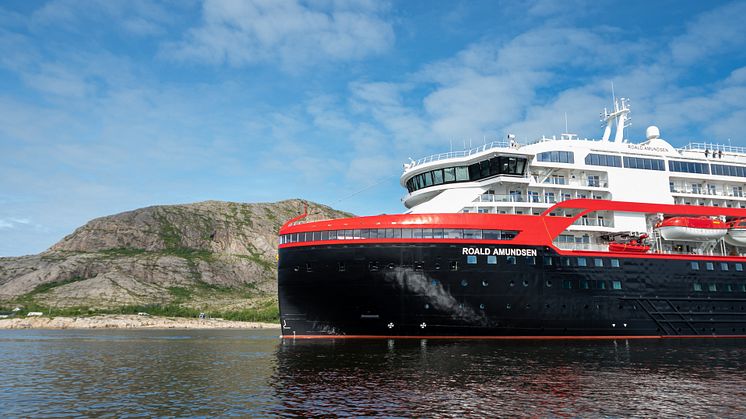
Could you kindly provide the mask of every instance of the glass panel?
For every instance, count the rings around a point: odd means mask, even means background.
[[[337,231],[335,230],[331,230],[333,231],[329,231],[329,240],[337,240]]]
[[[485,240],[501,240],[501,231],[499,230],[483,230],[482,233],[482,238]]]
[[[577,266],[581,267],[585,267],[587,266],[587,262],[585,258],[581,257],[577,258],[578,265]]]
[[[443,183],[443,171],[441,170],[436,170],[432,172],[433,174],[433,183],[436,185],[438,185]]]
[[[611,267],[617,268],[620,267],[620,264],[618,259],[610,259]]]
[[[444,238],[444,233],[443,229],[433,229],[433,233],[432,235],[434,239],[440,239]]]
[[[487,264],[497,264],[497,256],[493,255],[488,255],[487,258]]]
[[[452,182],[456,180],[455,175],[455,169],[456,168],[452,167],[451,168],[447,168],[443,170],[444,176],[444,181],[447,182]]]
[[[465,229],[463,234],[465,239],[482,239],[482,230],[473,230]]]
[[[613,281],[612,282],[612,289],[617,290],[621,290],[622,288],[622,286],[621,281],[615,280]]]
[[[467,167],[463,166],[455,168],[456,172],[456,181],[468,181],[469,179],[469,172]]]
[[[514,256],[506,256],[506,263],[511,265],[515,265],[516,263],[516,257]]]
[[[599,258],[594,258],[594,266],[597,267],[603,267],[603,259]]]
[[[423,229],[422,238],[425,239],[432,239],[433,237],[433,233],[432,229]]]
[[[476,264],[477,262],[477,256],[475,255],[468,255],[467,258],[467,264]]]
[[[402,238],[412,238],[412,229],[402,229],[402,235],[401,233]]]
[[[690,262],[690,266],[692,270],[699,270],[699,263],[695,261],[691,261],[693,262]]]
[[[424,236],[423,235],[422,229],[413,229],[413,235],[412,237],[416,239],[420,239]]]
[[[325,241],[327,241],[329,238],[329,232],[327,231],[322,231],[320,240]]]
[[[445,238],[454,239],[459,239],[463,238],[463,230],[459,229],[445,229],[444,234],[445,232]]]

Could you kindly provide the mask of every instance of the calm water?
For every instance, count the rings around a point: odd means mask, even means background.
[[[309,416],[500,416],[513,415],[556,416],[746,416],[746,340],[599,341],[595,342],[411,341],[280,341],[272,331],[0,331],[0,408],[2,416]]]

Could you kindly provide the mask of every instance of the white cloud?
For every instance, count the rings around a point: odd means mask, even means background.
[[[13,227],[13,223],[10,222],[2,219],[0,219],[0,229],[8,229]]]
[[[743,27],[743,19],[746,14],[746,2],[735,2],[716,8],[711,11],[702,14],[688,23],[686,33],[676,39],[670,46],[672,58],[679,64],[689,64],[728,51],[741,49],[746,41],[746,32]]]
[[[327,60],[341,61],[358,59],[387,50],[393,44],[394,34],[392,26],[381,18],[380,9],[361,3],[348,3],[342,2],[302,4],[294,0],[256,0],[250,1],[206,0],[203,5],[203,25],[189,31],[182,41],[164,45],[162,52],[165,56],[185,60],[192,60],[212,64],[229,64],[235,66],[267,62],[278,62],[285,70],[293,72]]]

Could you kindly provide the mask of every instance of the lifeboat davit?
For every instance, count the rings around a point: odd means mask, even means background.
[[[724,237],[728,231],[728,225],[720,220],[707,217],[674,217],[663,220],[656,227],[660,233],[662,238],[666,240],[703,242],[717,240]]]
[[[727,234],[725,237],[725,241],[729,244],[735,246],[746,246],[746,219],[741,219],[730,222],[727,224],[728,228]]]

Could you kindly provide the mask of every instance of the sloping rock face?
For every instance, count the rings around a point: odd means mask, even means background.
[[[92,220],[40,255],[0,259],[0,304],[23,303],[62,308],[73,307],[108,308],[133,305],[176,304],[200,309],[237,310],[249,307],[276,294],[277,231],[285,221],[303,212],[304,202],[296,199],[274,203],[253,204],[211,201],[192,204],[148,207]],[[313,203],[307,203],[309,213],[316,219],[342,218],[352,215]]]

